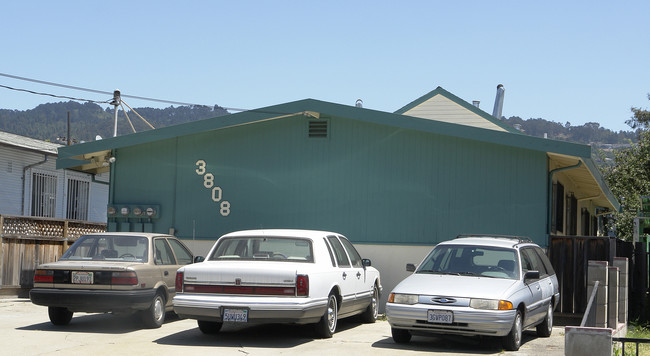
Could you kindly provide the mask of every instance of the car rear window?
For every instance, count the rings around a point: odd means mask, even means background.
[[[298,238],[272,237],[242,237],[224,238],[219,241],[216,247],[208,260],[261,260],[282,261],[305,262],[313,262],[312,245],[310,240]]]
[[[148,258],[148,238],[141,236],[135,236],[121,235],[117,236],[109,235],[86,235],[79,238],[62,256],[59,260],[95,260],[118,261],[124,261],[147,262]]]

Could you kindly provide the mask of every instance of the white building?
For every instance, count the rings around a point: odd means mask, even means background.
[[[58,149],[61,145],[0,131],[0,215],[15,215],[101,222],[107,222],[106,207],[108,202],[109,174],[94,175],[68,170],[56,170],[56,162]]]

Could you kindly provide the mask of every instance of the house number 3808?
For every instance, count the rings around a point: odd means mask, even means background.
[[[230,213],[230,202],[222,199],[223,195],[223,191],[221,187],[215,185],[214,174],[207,172],[206,168],[207,164],[204,160],[198,160],[195,164],[197,167],[195,171],[198,176],[203,176],[203,185],[206,189],[210,189],[211,193],[211,198],[214,202],[219,203],[219,211],[222,216],[228,216]]]

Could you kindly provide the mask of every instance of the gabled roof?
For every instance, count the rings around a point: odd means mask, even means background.
[[[309,99],[301,100],[204,120],[166,127],[153,130],[60,148],[57,169],[68,168],[93,173],[101,173],[109,170],[108,160],[112,150],[141,144],[244,125],[294,116],[319,117],[336,117],[401,128],[513,147],[544,152],[550,155],[568,157],[588,163],[584,165],[582,170],[571,173],[579,174],[596,185],[603,196],[602,203],[606,206],[617,209],[619,204],[609,189],[602,181],[600,173],[591,159],[591,146],[529,136],[517,132],[501,131],[420,118],[396,113],[391,113]],[[443,90],[439,87],[438,94]]]
[[[57,155],[57,149],[62,146],[62,145],[44,141],[11,133],[0,131],[0,145],[6,146],[33,152],[53,155]]]
[[[440,87],[426,94],[403,107],[394,113],[427,119],[499,131],[522,134],[520,132],[477,107],[473,105]]]

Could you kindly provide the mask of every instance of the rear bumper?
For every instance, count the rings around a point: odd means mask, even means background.
[[[143,310],[148,308],[151,304],[156,292],[154,289],[131,290],[126,291],[104,290],[57,289],[35,288],[30,291],[30,299],[34,304],[51,307],[64,307],[74,312],[78,311],[85,312],[114,312],[134,310]]]
[[[326,298],[318,299],[303,298],[245,297],[212,296],[191,294],[177,294],[173,300],[173,310],[179,317],[200,320],[221,322],[224,309],[248,309],[248,323],[295,323],[302,324],[318,322],[325,313],[327,302]]]

